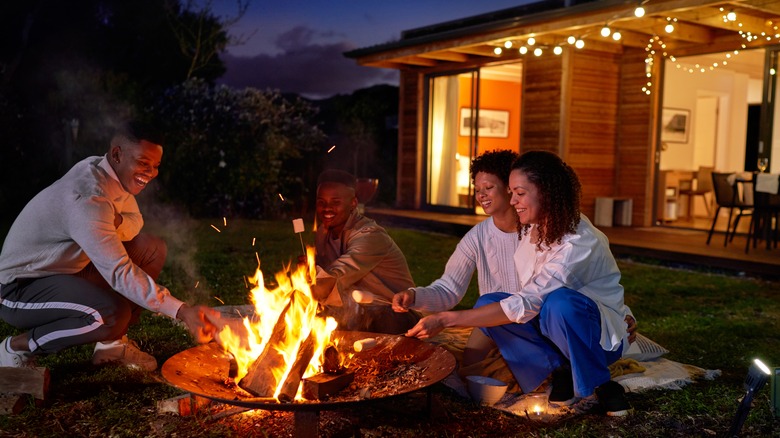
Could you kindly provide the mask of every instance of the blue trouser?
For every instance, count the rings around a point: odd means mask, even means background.
[[[606,351],[600,346],[601,330],[601,319],[598,307],[591,299],[573,289],[560,288],[547,295],[539,315],[524,324],[512,323],[494,327],[479,328],[494,341],[524,393],[531,392],[539,387],[554,369],[563,366],[571,366],[575,395],[579,397],[591,396],[596,387],[610,380],[608,366],[622,356],[622,347],[615,351]],[[511,294],[503,292],[481,295],[474,308],[501,301]]]

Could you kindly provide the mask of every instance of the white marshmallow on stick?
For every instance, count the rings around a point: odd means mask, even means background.
[[[366,338],[354,342],[353,347],[356,352],[366,351],[373,348],[377,345],[377,340],[374,338]]]
[[[299,236],[301,243],[302,249],[302,253],[305,257],[306,255],[306,251],[304,243],[302,238],[302,234],[305,230],[305,228],[304,223],[302,218],[297,218],[292,221],[293,222],[294,232],[299,235]]]
[[[370,304],[375,302],[383,304],[392,305],[392,302],[388,300],[383,297],[377,296],[371,292],[358,290],[353,290],[352,296],[355,301],[360,304]]]

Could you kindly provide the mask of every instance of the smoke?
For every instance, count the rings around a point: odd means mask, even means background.
[[[164,280],[169,284],[161,283],[170,289],[176,297],[191,304],[210,304],[212,293],[205,281],[200,281],[201,277],[195,260],[195,256],[198,250],[196,237],[197,221],[192,218],[184,211],[172,205],[156,202],[152,196],[141,196],[137,199],[144,218],[144,232],[153,234],[165,240],[168,250],[166,264],[160,280]],[[154,189],[147,187],[147,192]]]

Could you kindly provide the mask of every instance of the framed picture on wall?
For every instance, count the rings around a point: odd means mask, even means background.
[[[674,108],[664,108],[662,114],[661,141],[669,143],[688,143],[690,128],[690,110]]]
[[[509,133],[509,111],[501,110],[497,110],[479,109],[479,120],[476,126],[477,130],[478,137],[488,137],[507,138]],[[469,108],[461,108],[460,112],[459,135],[464,136],[469,136],[475,125],[472,119],[472,114],[476,112]]]

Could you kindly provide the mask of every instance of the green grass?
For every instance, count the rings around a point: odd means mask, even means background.
[[[720,369],[723,375],[712,381],[697,382],[679,391],[653,391],[628,395],[637,412],[627,419],[611,419],[595,416],[572,417],[553,424],[534,424],[496,410],[475,406],[454,395],[445,387],[436,385],[430,417],[423,396],[396,397],[360,408],[360,415],[339,411],[321,413],[322,431],[330,436],[350,436],[359,423],[359,436],[531,436],[545,437],[600,436],[719,436],[727,431],[742,393],[742,384],[752,357],[759,357],[772,366],[780,365],[780,341],[777,335],[780,318],[780,284],[763,280],[673,268],[627,259],[619,259],[627,301],[639,321],[639,331],[670,350],[666,358],[708,369]],[[182,393],[164,382],[158,372],[150,374],[109,367],[97,368],[90,366],[91,346],[80,346],[40,360],[51,371],[50,398],[45,406],[28,405],[20,415],[0,416],[0,436],[198,436],[277,436],[283,430],[291,433],[292,418],[289,413],[272,413],[265,417],[233,416],[214,421],[202,416],[182,417],[156,413],[155,402]],[[258,256],[267,281],[301,252],[300,242],[289,221],[228,220],[226,227],[222,219],[196,221],[170,215],[159,223],[147,223],[148,230],[164,236],[169,244],[169,261],[160,279],[176,295],[193,303],[212,305],[249,303],[245,277],[255,274]],[[388,230],[405,254],[416,283],[424,286],[439,277],[458,237],[399,229]],[[147,313],[129,335],[162,363],[173,355],[194,345],[183,329],[166,318]],[[762,389],[742,430],[744,437],[778,436],[777,423],[769,408],[769,390]],[[461,307],[470,308],[477,296],[474,280]],[[0,322],[0,335],[16,334],[18,330]],[[303,234],[305,242],[314,242],[309,232]]]

